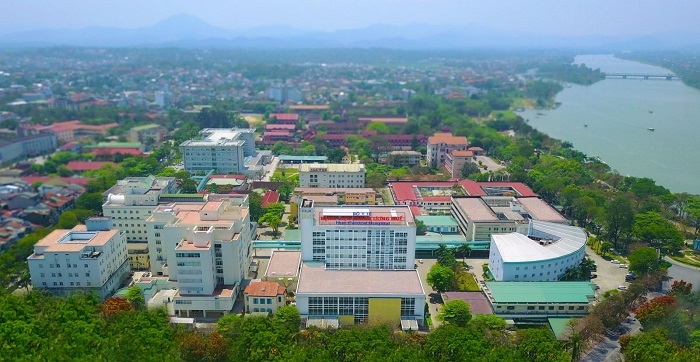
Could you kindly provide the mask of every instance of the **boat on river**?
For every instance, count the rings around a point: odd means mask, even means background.
[[[649,129],[648,127],[648,131],[653,131],[651,132],[655,131],[655,129],[650,127]]]

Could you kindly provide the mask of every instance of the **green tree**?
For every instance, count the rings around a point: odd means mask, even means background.
[[[328,162],[331,163],[341,163],[346,154],[346,153],[343,149],[339,148],[329,148],[327,151],[326,155],[328,158]]]
[[[472,249],[470,245],[466,244],[462,244],[455,249],[455,250],[458,254],[462,256],[463,260],[464,263],[465,261],[466,256],[471,255]]]
[[[185,194],[193,194],[197,193],[197,185],[196,181],[190,178],[183,180],[181,184],[180,185],[180,193]]]
[[[416,228],[416,234],[419,235],[425,235],[427,231],[427,227],[423,221],[417,219],[415,220]]]
[[[480,170],[478,166],[472,162],[465,162],[465,163],[460,171],[460,174],[462,178],[467,178],[471,175],[480,173]]]
[[[683,245],[683,237],[677,227],[667,219],[656,212],[651,211],[636,215],[633,230],[635,236],[639,241],[647,242],[653,247],[659,249],[664,253],[674,253],[681,249]]]
[[[608,241],[606,241],[601,244],[600,251],[602,256],[605,256],[614,250],[614,244]]]
[[[656,329],[651,331],[640,334],[631,338],[629,342],[624,349],[625,359],[630,361],[643,362],[652,362],[673,360],[673,356],[677,347],[669,340],[668,331],[664,329]]]
[[[102,207],[103,201],[101,193],[97,192],[91,193],[84,193],[78,197],[76,203],[76,207],[79,209],[91,210],[97,212],[102,212]]]
[[[292,184],[286,183],[284,184],[278,188],[277,192],[279,192],[281,200],[289,201],[292,194],[294,190],[294,186]]]
[[[648,247],[645,247],[636,249],[630,253],[629,258],[630,264],[629,269],[639,275],[643,275],[658,272],[660,267],[659,258],[655,249]]]
[[[441,293],[447,290],[451,289],[454,284],[454,273],[450,267],[443,266],[439,264],[434,264],[431,268],[427,276],[427,283],[435,290]]]
[[[633,206],[630,200],[630,195],[618,194],[605,205],[606,225],[607,235],[610,240],[614,243],[616,248],[620,237],[631,233],[635,220]]]
[[[283,306],[278,309],[275,313],[273,319],[273,323],[278,331],[279,331],[285,335],[285,337],[290,339],[294,337],[299,330],[301,325],[301,318],[298,309],[294,306]]]
[[[140,287],[133,285],[127,291],[125,295],[125,299],[132,303],[133,307],[137,310],[143,310],[146,308],[146,304],[144,294]]]
[[[462,327],[464,327],[468,324],[471,319],[471,315],[470,308],[469,304],[464,301],[460,299],[455,299],[446,302],[438,315],[438,319],[442,321]]]
[[[373,122],[368,125],[366,129],[371,131],[375,131],[379,134],[385,134],[389,133],[389,128],[385,123],[379,122]]]

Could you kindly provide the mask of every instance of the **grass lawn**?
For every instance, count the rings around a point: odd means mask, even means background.
[[[670,256],[672,259],[681,263],[697,267],[700,267],[700,260],[694,251],[684,251],[682,257],[676,256]]]
[[[255,116],[244,116],[243,118],[248,122],[250,126],[254,128],[259,124],[262,122],[262,115],[257,115]]]
[[[460,291],[480,291],[478,284],[473,274],[465,271],[461,271],[456,275],[457,289]]]
[[[282,171],[279,167],[274,171],[273,177],[278,177],[283,178],[289,181],[293,181],[294,177],[298,176],[298,169],[292,168],[286,168],[284,171],[284,175],[286,176],[282,176]]]

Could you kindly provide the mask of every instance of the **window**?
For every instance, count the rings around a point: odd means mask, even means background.
[[[569,305],[568,310],[574,310],[575,307],[574,306],[570,306]]]
[[[540,306],[539,305],[538,310],[545,310],[545,307],[544,306]]]
[[[559,305],[558,310],[564,310],[564,306],[560,306]]]
[[[253,300],[253,304],[258,304],[258,298],[254,298]]]
[[[507,310],[514,310],[515,309],[514,306],[507,306]]]
[[[536,308],[533,306],[527,306],[527,310],[533,310]]]
[[[268,298],[267,300],[267,304],[269,305],[272,304],[272,298]]]

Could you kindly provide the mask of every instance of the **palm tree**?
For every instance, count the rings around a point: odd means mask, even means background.
[[[472,248],[467,244],[461,244],[456,250],[459,255],[460,253],[463,258],[463,262],[466,263],[465,260],[465,258],[466,256],[471,254]]]

